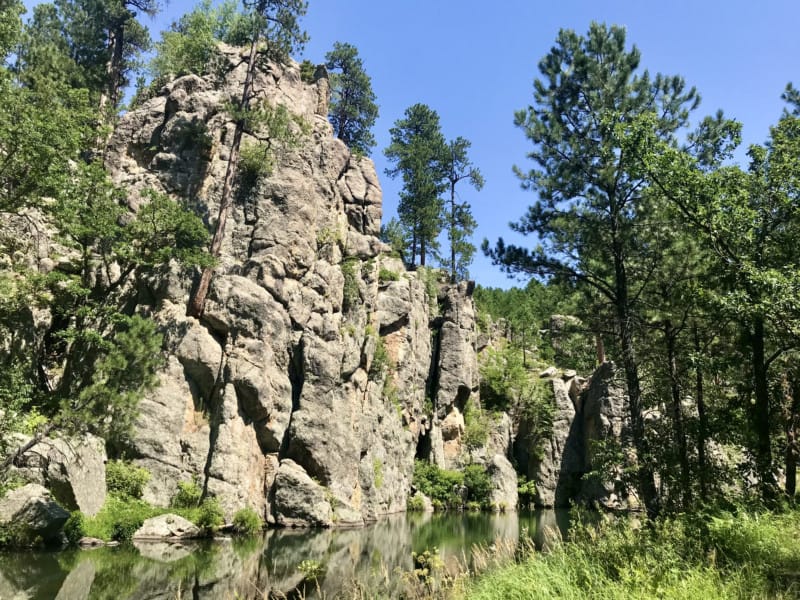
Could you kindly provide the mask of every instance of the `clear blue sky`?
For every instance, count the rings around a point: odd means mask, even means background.
[[[483,238],[534,242],[512,236],[507,224],[521,216],[535,196],[521,190],[511,165],[527,166],[525,155],[531,149],[521,130],[513,126],[513,111],[526,107],[532,101],[532,81],[538,74],[537,63],[550,50],[561,27],[585,33],[591,20],[626,26],[629,43],[640,47],[643,68],[666,74],[679,74],[698,89],[703,99],[696,116],[711,114],[720,108],[743,123],[744,144],[763,142],[782,111],[780,95],[789,80],[800,84],[800,2],[796,0],[671,0],[579,0],[479,2],[475,0],[311,0],[303,24],[311,39],[302,58],[321,63],[335,41],[348,42],[358,47],[378,98],[381,112],[374,131],[378,143],[373,155],[384,190],[384,223],[395,214],[400,185],[383,174],[387,164],[381,152],[388,144],[388,130],[408,106],[421,101],[438,112],[447,139],[462,136],[472,141],[472,159],[485,175],[486,185],[479,194],[465,186],[461,190],[462,199],[470,201],[479,225],[474,241],[478,246]],[[480,254],[471,268],[472,277],[482,284],[507,287],[513,283]],[[149,26],[154,37],[194,4],[172,0]]]

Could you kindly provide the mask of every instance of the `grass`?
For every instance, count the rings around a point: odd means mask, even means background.
[[[631,523],[624,519],[614,522],[606,521],[597,526],[585,526],[577,528],[574,541],[559,543],[547,554],[529,552],[520,562],[496,569],[468,581],[452,596],[477,600],[503,599],[572,598],[626,599],[631,598],[707,599],[750,598],[796,598],[800,593],[800,511],[781,514],[727,514],[719,516],[681,516],[649,524]]]

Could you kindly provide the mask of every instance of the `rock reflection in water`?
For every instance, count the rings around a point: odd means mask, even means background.
[[[383,594],[397,595],[402,584],[400,573],[413,569],[412,553],[436,547],[446,564],[469,562],[473,544],[488,546],[498,540],[518,541],[521,537],[530,536],[540,548],[553,536],[547,530],[564,532],[567,526],[566,513],[542,511],[525,515],[512,514],[397,515],[361,529],[305,530],[270,530],[261,537],[186,544],[153,543],[82,551],[0,553],[0,598],[18,600],[100,600],[174,600],[178,598],[209,599],[241,598],[245,599],[318,597],[334,598],[358,586],[365,590],[380,590]],[[311,566],[319,575],[316,581],[309,580],[299,567],[304,560],[306,573]]]

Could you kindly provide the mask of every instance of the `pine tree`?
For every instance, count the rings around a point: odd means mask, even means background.
[[[443,202],[440,195],[446,190],[446,166],[449,150],[441,132],[438,114],[426,105],[416,104],[405,110],[405,117],[396,121],[394,127],[390,129],[391,142],[384,152],[386,157],[396,165],[386,169],[386,174],[392,177],[401,176],[404,184],[398,207],[398,216],[410,240],[409,264],[415,265],[418,257],[420,266],[425,266],[428,256],[436,256],[439,247],[437,239],[443,227]]]
[[[529,171],[515,168],[525,188],[538,192],[540,198],[512,228],[520,233],[538,235],[542,245],[532,251],[499,241],[493,251],[483,245],[494,261],[512,272],[568,277],[594,288],[613,310],[616,334],[628,391],[631,436],[636,451],[638,492],[650,515],[659,509],[649,442],[644,425],[641,377],[634,336],[638,299],[649,278],[636,272],[659,258],[647,255],[648,247],[639,242],[644,181],[634,157],[622,150],[620,129],[643,113],[659,112],[652,129],[659,138],[673,143],[676,132],[687,123],[689,112],[700,102],[694,89],[686,90],[682,78],[637,73],[640,61],[638,49],[625,50],[625,29],[592,23],[586,38],[562,29],[553,50],[538,64],[542,78],[534,81],[534,104],[516,113],[515,122],[536,147],[528,156],[537,165]]]
[[[365,71],[363,64],[356,48],[350,44],[336,42],[332,51],[326,54],[326,67],[333,72],[330,77],[332,95],[329,118],[334,128],[334,135],[345,143],[351,150],[368,156],[376,143],[371,131],[378,116],[378,109],[370,78]]]
[[[473,165],[467,156],[467,152],[471,144],[468,140],[459,137],[448,143],[448,153],[445,165],[446,177],[450,189],[449,202],[449,213],[447,217],[447,233],[450,246],[449,268],[451,282],[468,278],[468,268],[476,249],[470,240],[477,224],[471,212],[471,205],[467,202],[458,202],[456,196],[456,185],[462,181],[467,180],[477,191],[481,190],[485,182],[478,168]]]

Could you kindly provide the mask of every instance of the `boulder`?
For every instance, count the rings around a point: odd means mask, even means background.
[[[518,484],[516,471],[508,459],[503,455],[499,454],[495,454],[492,458],[487,467],[487,471],[491,481],[492,487],[489,498],[491,504],[501,510],[516,510],[518,502]]]
[[[280,464],[275,480],[275,495],[272,511],[278,525],[292,527],[301,526],[309,526],[330,527],[333,523],[333,511],[331,506],[329,494],[323,486],[311,478],[302,467],[290,459],[285,459]]]
[[[165,514],[145,520],[141,527],[134,534],[132,539],[136,541],[149,540],[171,540],[194,539],[202,536],[201,530],[195,525],[183,517],[173,514]]]
[[[48,448],[46,478],[48,487],[61,504],[69,509],[78,510],[88,516],[95,516],[104,505],[107,491],[105,465],[107,459],[104,440],[88,434],[78,440],[57,439],[41,443]]]
[[[37,484],[29,484],[10,492],[0,500],[0,537],[5,538],[10,545],[23,546],[35,545],[39,542],[52,542],[60,539],[63,526],[69,517],[69,513],[56,503],[47,489]]]

